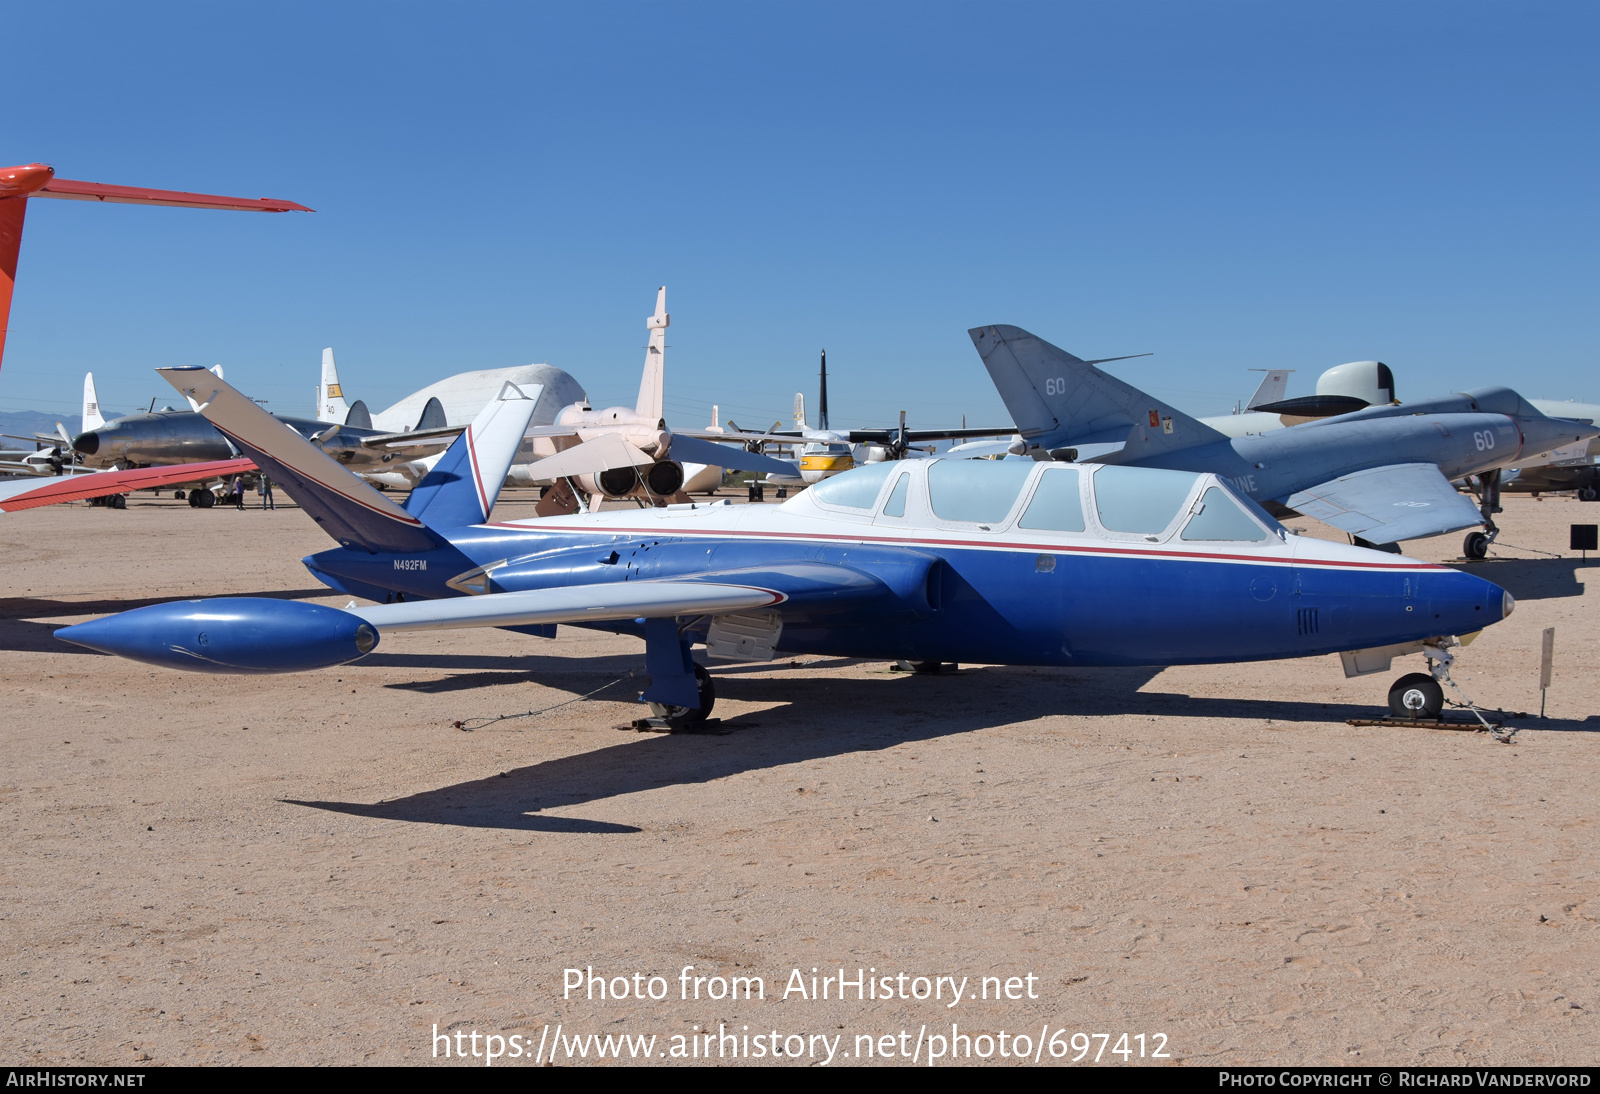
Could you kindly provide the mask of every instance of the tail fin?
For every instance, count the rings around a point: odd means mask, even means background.
[[[797,392],[794,399],[793,422],[795,428],[808,431],[810,427],[807,421],[805,403],[803,393]]]
[[[156,371],[181,394],[199,404],[200,412],[306,511],[329,535],[346,547],[360,547],[372,552],[421,552],[435,549],[445,543],[416,518],[363,481],[211,371],[196,367],[160,368]]]
[[[106,423],[101,413],[92,372],[85,375],[83,391],[82,418],[80,432],[85,433],[97,429]]]
[[[665,304],[665,286],[659,289],[654,315],[647,319],[649,341],[636,408],[637,415],[652,420],[661,420],[663,416],[665,333],[670,321]]]
[[[414,428],[418,431],[424,430],[445,429],[448,425],[447,417],[441,402],[437,397],[430,397],[425,405],[417,423]]]
[[[373,429],[372,415],[363,400],[358,400],[349,407],[343,424],[354,428],[367,429]]]
[[[1295,370],[1259,370],[1266,372],[1263,380],[1246,405],[1245,410],[1253,410],[1260,406],[1278,402],[1284,398],[1289,374]]]
[[[537,402],[508,380],[495,398],[490,400],[471,425],[460,435],[408,497],[404,508],[410,515],[425,520],[429,528],[444,529],[469,526],[487,520],[532,417]]]
[[[1084,361],[1016,326],[1002,325],[970,329],[969,333],[1023,439],[1045,448],[1123,441],[1125,446],[1120,462],[1225,439],[1224,435],[1152,396],[1093,367],[1098,362]]]
[[[322,350],[321,380],[317,389],[317,421],[333,423],[345,423],[351,409],[344,400],[335,362],[333,349],[329,347]]]

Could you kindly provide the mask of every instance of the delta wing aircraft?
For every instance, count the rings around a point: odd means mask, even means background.
[[[193,368],[159,370],[310,514],[339,545],[304,560],[315,577],[336,590],[382,603],[341,608],[262,598],[223,598],[148,606],[57,631],[63,640],[157,665],[218,673],[290,672],[354,662],[394,633],[491,626],[551,636],[560,622],[642,636],[650,682],[642,696],[669,726],[705,718],[715,699],[710,676],[691,657],[698,642],[711,657],[755,662],[795,653],[942,662],[1101,666],[1213,663],[1346,653],[1348,672],[1379,671],[1406,649],[1426,652],[1439,674],[1454,636],[1477,632],[1511,612],[1511,596],[1472,574],[1351,546],[1291,535],[1215,473],[1026,461],[923,460],[872,465],[830,478],[782,505],[681,505],[502,523],[490,519],[496,496],[534,408],[532,400],[508,383],[400,507],[209,372]],[[1414,673],[1398,683],[1390,702],[1436,713],[1442,696],[1434,679]]]
[[[647,318],[648,346],[636,406],[594,410],[585,399],[564,409],[550,426],[530,426],[527,436],[553,441],[556,453],[518,470],[514,480],[520,483],[552,482],[555,486],[542,498],[536,511],[543,517],[587,510],[590,506],[582,499],[635,499],[645,503],[685,502],[686,464],[786,475],[794,471],[791,465],[756,452],[713,441],[758,442],[768,437],[720,429],[696,431],[669,430],[663,417],[666,334],[669,323],[664,286],[659,289],[654,313]]]
[[[1095,458],[1096,463],[1218,473],[1242,493],[1276,511],[1309,514],[1351,535],[1359,543],[1398,550],[1396,543],[1484,524],[1486,531],[1470,533],[1463,548],[1468,558],[1483,558],[1496,532],[1492,514],[1498,510],[1498,475],[1476,506],[1452,487],[1451,480],[1495,471],[1519,458],[1600,436],[1595,425],[1545,416],[1508,388],[1494,387],[1400,406],[1379,405],[1258,435],[1230,437],[1018,327],[996,324],[968,331],[1026,443],[1052,452],[1086,444],[1121,442],[1121,448]]]

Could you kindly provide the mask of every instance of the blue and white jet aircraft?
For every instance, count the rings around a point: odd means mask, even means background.
[[[1245,661],[1356,651],[1365,671],[1387,670],[1391,656],[1428,647],[1430,657],[1510,613],[1511,596],[1481,578],[1412,559],[1293,535],[1215,474],[1133,467],[935,459],[870,465],[826,480],[782,505],[685,505],[508,522],[491,521],[492,506],[535,404],[508,383],[400,506],[373,489],[209,371],[159,369],[340,544],[304,560],[313,575],[336,590],[382,603],[341,608],[274,599],[224,598],[153,605],[57,631],[67,641],[157,665],[223,674],[287,672],[345,664],[371,652],[390,632],[494,626],[552,637],[560,622],[643,636],[651,681],[642,698],[670,725],[704,719],[714,700],[710,678],[690,655],[697,642],[713,657],[747,661],[804,653],[898,660],[1054,666],[1148,666]]]

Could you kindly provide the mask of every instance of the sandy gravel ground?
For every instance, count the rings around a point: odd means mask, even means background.
[[[1600,519],[1600,505],[1510,497],[1498,557],[1475,568],[1518,596],[1518,612],[1463,653],[1457,678],[1480,704],[1536,712],[1540,630],[1558,628],[1548,721],[1529,720],[1510,746],[1476,733],[1348,727],[1344,719],[1376,715],[1398,673],[1345,680],[1336,658],[1158,671],[967,669],[950,678],[906,678],[877,663],[821,660],[716,670],[724,735],[641,735],[612,728],[639,712],[626,683],[560,709],[466,733],[454,721],[548,706],[601,687],[642,664],[642,643],[565,628],[554,642],[489,631],[394,637],[361,665],[291,677],[216,678],[154,670],[56,643],[52,629],[128,606],[181,596],[254,593],[333,602],[297,562],[328,543],[299,510],[198,512],[166,499],[137,498],[123,513],[70,505],[1,518],[0,705],[3,717],[0,985],[9,1018],[4,1063],[445,1063],[433,1030],[526,1037],[525,1067],[548,1022],[571,1035],[655,1034],[654,1061],[704,1029],[808,1037],[799,1065],[826,1059],[813,1035],[835,1038],[836,1066],[871,1044],[925,1060],[934,1036],[989,1034],[990,1063],[1017,1064],[1018,1033],[1049,1063],[1048,1036],[1109,1033],[1100,1062],[1121,1064],[1116,1038],[1179,1063],[1595,1064],[1600,1001],[1597,873],[1600,712],[1592,567],[1566,557],[1567,525]],[[968,978],[966,998],[929,1000],[783,997],[792,971],[878,975]],[[563,998],[564,969],[591,967],[604,976],[661,975],[665,1000]],[[683,966],[697,977],[760,976],[766,999],[679,999]],[[1013,999],[974,999],[984,977],[1017,978]],[[1453,557],[1459,535],[1411,545],[1424,558]],[[499,516],[526,514],[524,494],[502,502]]]

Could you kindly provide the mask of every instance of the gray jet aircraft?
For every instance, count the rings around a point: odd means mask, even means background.
[[[171,407],[128,415],[103,423],[73,438],[72,445],[84,466],[126,468],[232,459],[240,454],[233,444],[201,414],[191,410],[179,411]],[[331,457],[356,473],[382,471],[392,463],[402,463],[432,455],[447,448],[461,428],[446,426],[444,412],[436,400],[428,402],[414,431],[394,433],[280,415],[277,419],[303,437],[314,442]]]
[[[1071,459],[1077,455],[1068,446],[1122,442],[1121,449],[1098,457],[1092,462],[1214,472],[1275,513],[1311,515],[1351,535],[1357,544],[1398,551],[1397,542],[1483,525],[1467,537],[1463,552],[1470,558],[1484,558],[1497,530],[1499,468],[1531,456],[1600,435],[1595,425],[1545,416],[1509,388],[1493,387],[1402,406],[1379,405],[1258,435],[1230,437],[1018,327],[997,324],[968,331],[1027,445]],[[1455,490],[1450,480],[1481,474],[1485,481],[1478,506]]]

